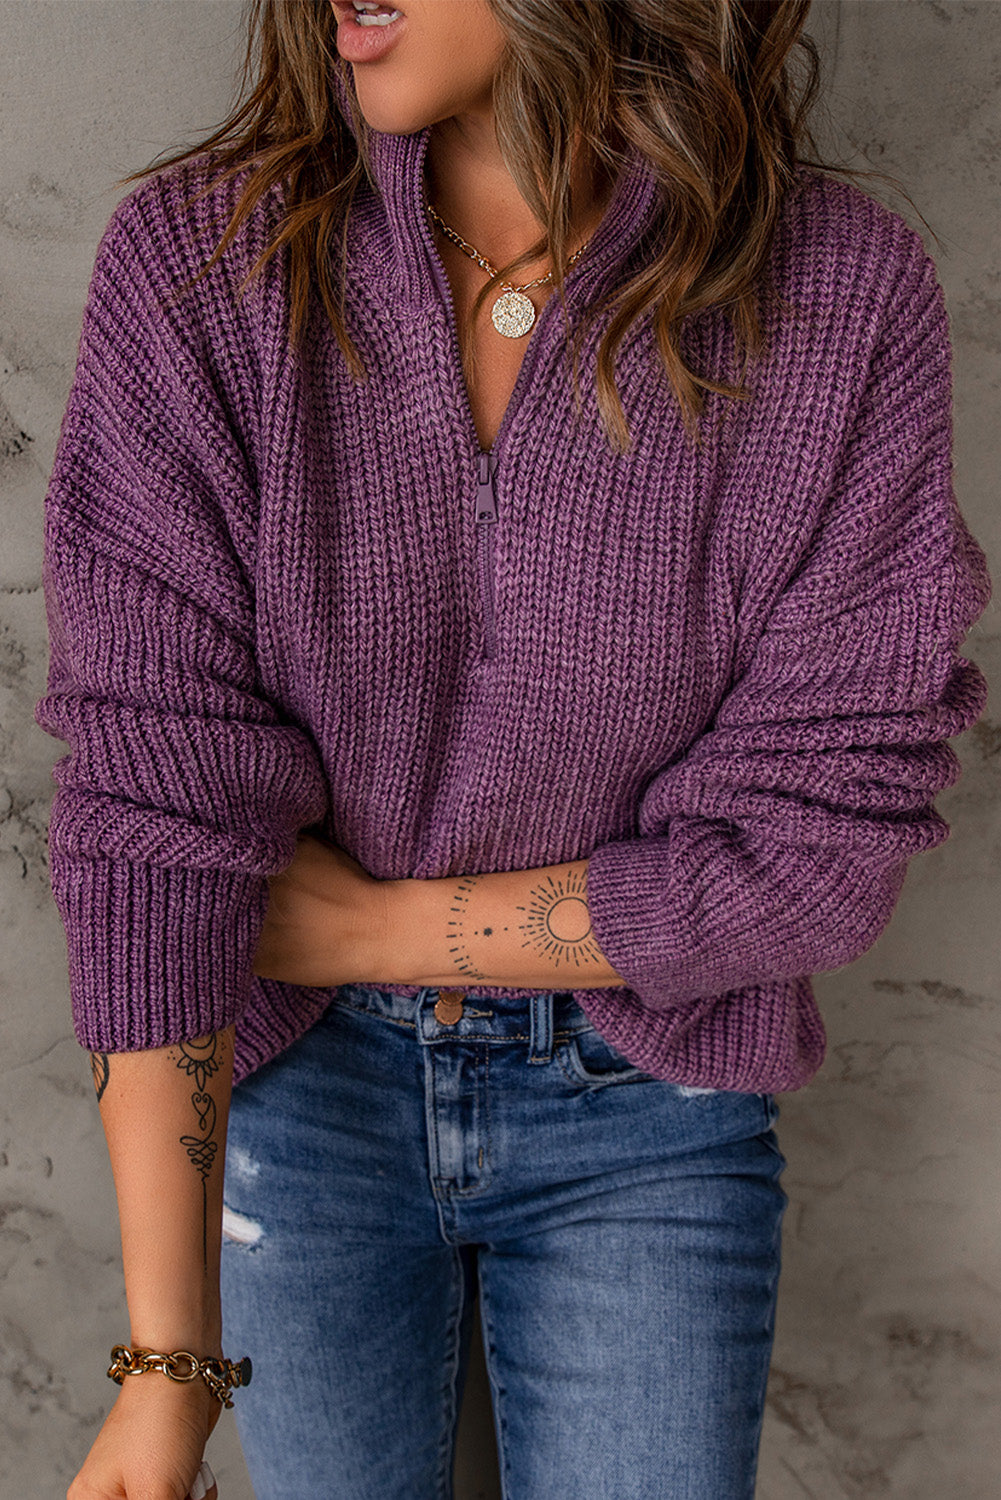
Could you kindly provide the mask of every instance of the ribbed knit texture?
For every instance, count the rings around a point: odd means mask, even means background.
[[[949,336],[941,290],[918,235],[864,193],[804,170],[785,207],[770,274],[795,315],[770,314],[771,352],[751,376],[756,399],[742,408],[712,397],[703,450],[688,443],[646,319],[631,330],[616,367],[634,447],[619,457],[607,446],[594,398],[595,329],[582,354],[583,417],[574,411],[557,298],[542,311],[494,451],[498,519],[487,544],[474,521],[478,444],[466,396],[444,273],[421,205],[427,131],[375,137],[374,178],[353,204],[346,316],[372,380],[356,387],[328,326],[317,316],[302,360],[288,352],[282,260],[241,304],[235,292],[281,207],[273,194],[218,268],[182,298],[170,296],[214,248],[239,184],[184,210],[201,168],[173,169],[145,182],[118,207],[101,244],[85,313],[79,359],[46,503],[46,573],[52,666],[37,721],[71,748],[58,763],[50,832],[52,887],[66,926],[76,1035],[91,1050],[152,1048],[237,1022],[237,1078],[281,1051],[318,1017],[331,992],[257,980],[250,971],[272,874],[291,861],[297,829],[318,825],[380,879],[530,868],[587,857],[595,936],[630,988],[574,992],[597,1026],[629,1058],[658,1077],[726,1089],[794,1090],[820,1066],[825,1037],[807,976],[852,962],[888,923],[909,857],[947,836],[932,803],[959,768],[946,739],[971,726],[984,707],[985,682],[957,650],[990,594],[983,556],[958,515],[951,484]],[[571,316],[630,265],[654,210],[654,181],[635,157],[596,236],[566,283]],[[733,341],[721,313],[688,320],[685,348],[699,369],[733,376]],[[497,654],[483,633],[493,594]]]

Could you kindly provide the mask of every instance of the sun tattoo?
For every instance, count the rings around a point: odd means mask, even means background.
[[[587,874],[569,873],[562,877],[550,876],[530,893],[528,905],[516,908],[526,917],[519,927],[525,937],[522,947],[531,947],[556,965],[571,964],[578,968],[600,960],[600,951],[593,935],[587,901]]]
[[[186,1041],[180,1044],[181,1057],[176,1066],[193,1078],[200,1093],[204,1091],[207,1079],[211,1078],[221,1067],[221,1058],[218,1054],[218,1039],[216,1034],[197,1041]]]

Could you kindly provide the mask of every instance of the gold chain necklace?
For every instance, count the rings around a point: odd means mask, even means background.
[[[548,274],[515,289],[505,282],[506,288],[493,304],[491,319],[498,332],[507,338],[520,338],[530,331],[536,319],[536,310],[530,298],[524,294],[530,289],[550,281],[553,273],[551,269]],[[495,268],[441,219],[430,203],[425,202],[428,213],[444,234],[464,252],[492,276],[496,274]],[[588,241],[571,256],[566,264],[568,269],[577,261],[587,248]]]

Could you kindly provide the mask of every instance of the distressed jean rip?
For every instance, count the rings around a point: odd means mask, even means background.
[[[250,1218],[235,1211],[224,1205],[222,1220],[222,1231],[223,1239],[246,1248],[255,1248],[263,1238],[263,1230],[260,1224]]]

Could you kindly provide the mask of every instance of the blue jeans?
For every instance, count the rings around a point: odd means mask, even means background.
[[[504,1496],[511,1500],[745,1500],[753,1496],[779,1271],[783,1159],[771,1128],[778,1113],[771,1095],[687,1089],[643,1074],[607,1044],[569,995],[540,993],[523,1000],[468,1000],[457,1025],[436,1020],[434,989],[409,998],[367,986],[347,986],[306,1036],[235,1089],[227,1150],[222,1300],[227,1353],[254,1359],[253,1382],[235,1395],[236,1420],[259,1500],[447,1500],[477,1286]]]

